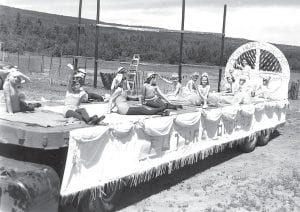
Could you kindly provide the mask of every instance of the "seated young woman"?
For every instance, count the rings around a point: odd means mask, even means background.
[[[182,108],[182,106],[180,105],[175,105],[170,102],[167,97],[163,94],[159,88],[156,83],[156,74],[152,73],[148,73],[147,77],[142,89],[142,104],[144,104],[150,107],[157,108],[159,108],[165,106],[168,108],[166,109],[175,109]]]
[[[127,92],[124,88],[123,90],[124,86],[126,80],[123,77],[123,79],[115,90],[110,99],[109,104],[109,111],[110,113],[115,106],[117,107],[117,112],[122,115],[153,115],[158,114],[162,112],[166,109],[166,105],[162,105],[161,107],[155,108],[149,108],[142,105],[140,106],[136,105],[138,106],[129,105],[128,100],[137,100],[138,97],[132,97],[127,95]]]
[[[263,100],[263,101],[268,100],[278,100],[277,95],[274,95],[279,88],[280,88],[280,84],[276,85],[277,84],[273,84],[273,86],[270,86],[270,82],[271,78],[270,76],[262,76],[262,81],[256,88],[253,92],[252,96],[254,96],[256,101]]]
[[[86,71],[82,68],[79,68],[76,70],[75,71],[73,65],[69,64],[67,66],[72,70],[74,71],[74,77],[73,75],[74,80],[78,81],[79,82],[81,86],[80,90],[84,92],[85,92],[85,96],[82,100],[82,103],[88,103],[92,101],[98,102],[102,102],[104,101],[104,97],[96,93],[92,92],[88,92],[84,87],[86,75]]]
[[[124,80],[124,76],[125,78],[128,73],[128,69],[127,71],[124,67],[119,67],[117,71],[116,75],[113,80],[111,86],[111,93],[113,93],[118,87],[118,86],[123,79],[124,83],[126,83],[126,90],[130,90],[130,86],[128,81],[126,80]]]
[[[241,75],[239,78],[239,82],[238,86],[235,86],[233,76],[230,75],[226,77],[226,82],[222,85],[221,90],[220,94],[215,92],[209,94],[209,96],[208,101],[213,104],[217,106],[224,106],[230,104],[238,104],[249,103],[251,99],[251,90],[248,85],[247,82],[247,76]]]
[[[198,91],[198,87],[197,82],[199,78],[199,74],[195,72],[191,75],[191,79],[187,82],[186,86],[182,87],[182,90],[180,94],[179,92],[178,99],[180,99],[183,103],[184,101],[184,105],[201,105],[201,98]]]
[[[28,82],[31,80],[27,76],[16,70],[14,70],[9,73],[5,81],[3,87],[5,105],[1,104],[2,105],[1,107],[5,106],[5,108],[1,109],[1,111],[5,111],[11,114],[15,113],[20,112],[34,111],[34,109],[41,106],[41,104],[39,103],[31,104],[33,103],[26,103],[25,101],[25,97],[24,93],[20,93],[19,88],[20,87],[22,82]]]
[[[209,80],[208,75],[207,73],[203,73],[201,76],[200,81],[200,86],[198,88],[198,92],[201,99],[201,103],[203,104],[203,108],[207,108],[208,107],[207,103],[210,90]]]
[[[65,101],[64,111],[64,115],[67,119],[68,118],[72,117],[85,122],[86,123],[90,125],[95,125],[97,124],[105,118],[105,116],[98,117],[97,115],[90,117],[85,108],[81,108],[80,105],[84,97],[85,98],[86,97],[86,93],[79,88],[81,88],[81,84],[78,80],[74,80],[74,69],[70,68],[72,73],[70,75],[68,87],[66,94]]]

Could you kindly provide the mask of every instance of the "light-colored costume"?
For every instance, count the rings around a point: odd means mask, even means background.
[[[201,103],[201,99],[198,93],[198,87],[192,79],[190,80],[189,80],[186,86],[182,88],[182,92],[178,95],[178,100],[184,105],[200,105]]]

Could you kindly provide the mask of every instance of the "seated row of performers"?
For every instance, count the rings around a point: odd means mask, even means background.
[[[154,73],[148,73],[147,77],[144,83],[141,94],[140,96],[133,96],[129,95],[130,86],[127,80],[127,70],[122,67],[118,69],[117,74],[112,83],[111,89],[112,94],[109,100],[108,112],[110,113],[115,106],[119,114],[124,115],[168,115],[171,109],[176,110],[183,107],[181,105],[202,105],[205,109],[209,103],[212,105],[219,106],[223,104],[245,103],[249,103],[248,99],[254,94],[259,97],[268,98],[268,85],[270,78],[263,78],[263,82],[262,85],[256,88],[255,92],[249,88],[252,87],[247,84],[247,77],[243,75],[239,77],[239,82],[237,87],[233,75],[227,76],[226,81],[222,84],[222,93],[210,92],[209,78],[207,73],[203,73],[201,76],[197,73],[192,74],[190,79],[183,88],[178,80],[178,75],[173,74],[170,81]],[[85,102],[91,96],[98,96],[96,95],[91,95],[82,88],[81,80],[83,76],[78,70],[74,70],[74,73],[70,79],[68,90],[66,94],[64,113],[66,117],[74,117],[84,121],[88,124],[97,124],[105,118],[104,116],[99,117],[95,116],[89,117],[88,114],[84,108],[80,107],[80,102]],[[161,91],[157,85],[157,79],[158,77],[167,83],[171,83],[173,87],[172,91],[166,94]],[[141,104],[132,104],[127,101],[140,101]],[[197,79],[200,78],[200,85],[197,85]],[[183,104],[173,104],[179,102]],[[72,66],[69,67],[73,70]],[[251,90],[251,94],[248,93]]]
[[[118,73],[112,84],[112,94],[109,100],[109,113],[116,106],[118,113],[125,115],[153,115],[155,114],[168,115],[171,109],[176,110],[182,108],[182,105],[202,105],[205,109],[208,104],[218,106],[225,104],[244,103],[249,103],[252,96],[268,99],[270,95],[269,83],[270,77],[263,77],[262,83],[254,89],[250,85],[248,76],[240,75],[238,84],[230,73],[226,78],[226,80],[222,85],[221,93],[210,92],[209,78],[207,73],[203,73],[201,76],[197,73],[192,74],[190,79],[184,87],[181,86],[177,74],[173,74],[170,80],[165,79],[159,75],[154,73],[148,73],[147,77],[143,86],[141,96],[132,96],[128,95],[129,86],[126,79],[127,75],[126,69],[120,68]],[[99,101],[104,101],[105,97],[99,95],[94,93],[87,92],[83,87],[83,81],[86,73],[79,69],[75,70],[72,65],[68,65],[71,71],[68,88],[65,99],[64,116],[68,118],[73,117],[89,124],[97,124],[103,120],[106,116],[90,116],[84,108],[79,105],[83,102],[89,102],[90,100]],[[2,102],[3,110],[11,114],[18,112],[34,111],[35,108],[42,106],[38,103],[34,104],[24,102],[25,95],[19,91],[22,82],[26,82],[30,80],[27,76],[16,70],[13,66],[4,80]],[[161,78],[164,82],[172,84],[172,91],[166,94],[161,91],[157,85],[157,78]],[[140,100],[140,104],[129,104],[127,100]],[[200,84],[198,85],[197,81],[200,77]]]

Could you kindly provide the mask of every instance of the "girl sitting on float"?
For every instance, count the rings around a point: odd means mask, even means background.
[[[231,95],[229,94],[233,95],[236,91],[237,89],[237,85],[235,83],[235,79],[233,75],[229,74],[226,78],[226,81],[222,83],[221,88],[221,93],[224,94]]]
[[[179,95],[179,99],[181,99],[181,101],[185,102],[184,105],[199,105],[201,104],[201,100],[198,92],[198,88],[197,83],[196,83],[199,77],[199,74],[195,72],[191,75],[191,79],[187,82],[186,86],[182,88],[182,92]]]
[[[127,71],[124,67],[119,67],[117,71],[117,73],[115,77],[112,82],[111,87],[111,92],[113,93],[118,87],[118,86],[123,79],[123,77],[128,73],[128,69]],[[130,90],[130,86],[127,80],[125,81],[126,83],[126,90]]]
[[[85,122],[86,123],[90,125],[96,125],[100,123],[105,117],[104,115],[100,117],[96,115],[90,117],[85,108],[80,107],[80,105],[87,95],[86,92],[81,89],[81,85],[79,81],[78,80],[74,80],[75,72],[72,66],[68,64],[68,66],[72,72],[70,75],[69,80],[68,86],[65,99],[65,105],[63,111],[64,117],[68,118],[72,117]]]
[[[15,113],[20,112],[34,111],[34,109],[39,107],[42,105],[39,103],[26,103],[25,100],[25,95],[19,91],[20,86],[21,88],[21,83],[30,81],[29,77],[20,72],[15,69],[16,70],[11,70],[6,79],[3,86],[4,98],[5,104],[6,105],[0,104],[6,108],[2,108],[1,111],[5,111],[11,114]]]
[[[263,76],[262,79],[262,84],[257,88],[255,92],[255,96],[260,98],[264,98],[266,99],[270,97],[270,90],[268,86],[269,85],[270,77]]]
[[[226,77],[226,81],[222,86],[222,88],[221,93],[215,93],[217,92],[210,93],[208,100],[211,103],[217,106],[224,106],[230,104],[238,104],[249,103],[250,101],[250,95],[251,91],[248,86],[247,81],[248,77],[242,74],[239,78],[239,83],[236,87],[235,85],[233,76],[229,75]]]
[[[198,88],[198,92],[200,96],[201,100],[202,105],[203,103],[203,108],[207,108],[208,107],[207,102],[208,97],[210,89],[209,81],[208,76],[209,75],[205,72],[201,75],[200,82],[200,86]]]
[[[262,97],[264,99],[272,100],[276,100],[278,99],[278,95],[273,95],[277,93],[276,92],[281,86],[281,84],[279,82],[278,85],[274,84],[274,82],[272,86],[270,86],[270,82],[271,78],[270,76],[263,75],[265,76],[262,76],[262,82],[256,89],[254,93],[253,91],[253,96],[258,97],[261,101]],[[256,99],[256,100],[260,101],[257,99]]]
[[[131,100],[136,101],[138,97],[134,97],[130,96],[127,95],[127,91],[123,88],[126,87],[126,79],[124,76],[123,79],[119,84],[112,95],[109,102],[109,114],[116,105],[117,108],[117,112],[122,115],[153,115],[161,113],[163,116],[162,112],[166,109],[166,105],[164,104],[161,106],[157,108],[152,108],[141,105],[129,105],[128,101]],[[169,114],[164,114],[167,115]]]
[[[166,106],[168,110],[169,109],[173,109],[182,108],[182,106],[180,105],[173,105],[168,99],[161,91],[157,85],[156,82],[156,74],[152,73],[148,73],[147,77],[142,89],[142,104],[144,104],[147,106],[155,108],[161,108],[162,106]]]

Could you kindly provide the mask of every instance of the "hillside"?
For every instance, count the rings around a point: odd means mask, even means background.
[[[66,55],[73,55],[75,48],[77,18],[19,9],[0,5],[0,39],[4,44],[4,51],[15,52],[19,51],[21,53],[25,51],[58,56],[61,54]],[[131,57],[135,53],[139,53],[144,61],[154,62],[169,63],[173,64],[178,63],[180,34],[172,32],[147,32],[127,30],[115,28],[100,27],[99,58],[106,60],[126,60]],[[183,57],[185,63],[207,64],[212,65],[218,65],[219,61],[221,38],[220,34],[212,33],[204,33],[202,34],[185,34],[184,41],[184,50]],[[94,20],[83,19],[82,22],[86,27],[82,30],[81,39],[80,54],[84,56],[93,56],[94,50],[95,33]],[[300,70],[300,47],[284,45],[276,45],[286,56],[292,69]],[[244,39],[226,38],[225,49],[225,62],[237,47],[249,41]]]

